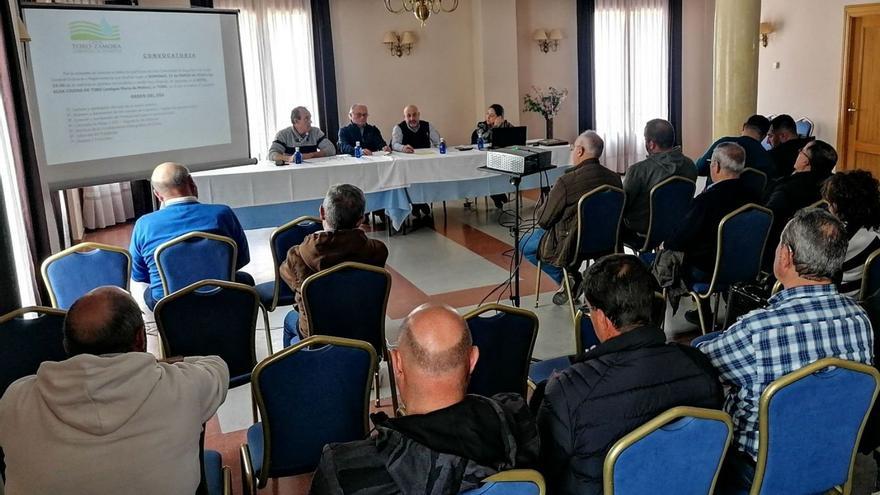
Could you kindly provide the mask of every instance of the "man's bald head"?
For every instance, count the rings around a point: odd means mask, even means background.
[[[151,177],[151,184],[162,200],[178,197],[195,195],[192,179],[189,170],[183,165],[172,162],[166,162],[159,165],[155,168]]]
[[[469,359],[472,346],[471,334],[464,319],[450,306],[428,303],[420,306],[411,312],[402,322],[398,349],[407,361],[423,373],[439,376],[460,374],[465,377],[469,369]]]
[[[416,105],[407,105],[404,109],[404,119],[407,124],[410,128],[414,128],[418,127],[420,120],[420,111]]]
[[[130,295],[120,288],[107,286],[95,289],[79,299],[70,307],[65,318],[63,331],[64,335],[64,347],[70,357],[82,354],[92,354],[97,355],[141,351],[145,351],[144,324],[140,308]]]

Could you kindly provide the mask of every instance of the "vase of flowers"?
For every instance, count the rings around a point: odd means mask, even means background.
[[[553,119],[559,112],[562,103],[568,95],[568,90],[551,87],[545,90],[533,86],[529,92],[524,97],[524,111],[539,113],[545,118],[546,128],[546,139],[553,139]]]

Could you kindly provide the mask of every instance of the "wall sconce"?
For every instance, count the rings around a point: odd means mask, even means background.
[[[383,42],[388,48],[390,52],[393,56],[401,57],[405,54],[410,55],[412,47],[416,42],[416,37],[414,33],[410,31],[406,31],[400,34],[393,31],[385,32],[383,39]]]
[[[768,47],[768,35],[775,31],[774,25],[769,22],[761,22],[759,30],[760,34],[760,40],[763,47]]]
[[[543,53],[547,53],[551,50],[555,52],[558,48],[558,44],[564,37],[560,29],[544,30],[546,29],[539,29],[534,32],[533,40],[537,42],[539,48]]]

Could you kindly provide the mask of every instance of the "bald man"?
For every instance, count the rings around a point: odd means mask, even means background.
[[[0,445],[5,453],[6,471],[5,494],[132,494],[136,493],[193,494],[200,482],[199,441],[203,423],[210,419],[225,399],[229,377],[227,366],[220,357],[187,357],[172,363],[159,361],[146,351],[146,338],[140,309],[128,293],[116,287],[101,287],[82,297],[70,307],[64,322],[64,346],[69,358],[61,362],[42,362],[36,374],[21,379],[11,385],[0,400]]]
[[[408,105],[403,109],[404,116],[404,120],[392,128],[391,147],[394,151],[409,153],[414,153],[415,149],[429,148],[439,146],[440,140],[440,136],[437,130],[427,121],[420,120],[420,112],[417,106],[413,105]]]
[[[380,130],[367,122],[369,114],[367,106],[362,104],[354,104],[350,109],[349,115],[350,119],[350,124],[339,129],[338,140],[339,153],[354,155],[354,150],[357,143],[360,143],[364,155],[368,156],[377,151],[389,151],[391,150],[382,136]]]
[[[531,466],[537,461],[540,446],[534,421],[523,399],[517,394],[500,394],[490,398],[466,394],[469,377],[479,358],[479,350],[473,346],[467,324],[452,307],[428,303],[417,308],[403,320],[397,349],[392,350],[393,371],[406,415],[398,418],[388,418],[383,412],[373,415],[374,431],[368,440],[325,446],[321,462],[312,482],[311,495],[356,494],[361,495],[433,493],[457,493],[477,487],[482,479],[498,471]]]
[[[152,189],[161,206],[160,210],[143,216],[137,220],[133,231],[129,250],[132,256],[132,279],[138,282],[150,283],[144,294],[144,302],[151,310],[164,295],[153,253],[161,244],[188,233],[198,231],[222,235],[233,239],[237,245],[236,269],[240,269],[250,261],[247,239],[235,213],[227,205],[203,204],[198,201],[198,190],[186,166],[171,162],[165,162],[156,167],[151,178]],[[237,272],[236,281],[254,286],[253,278],[244,272]]]

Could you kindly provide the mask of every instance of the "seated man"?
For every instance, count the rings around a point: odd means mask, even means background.
[[[770,128],[770,121],[762,115],[751,115],[743,125],[740,136],[733,136],[723,137],[714,142],[700,158],[695,162],[699,176],[709,176],[710,163],[713,152],[719,144],[727,142],[734,142],[742,146],[745,151],[745,164],[747,168],[753,168],[765,173],[770,180],[775,176],[773,161],[770,155],[761,143],[767,135]],[[711,184],[711,178],[709,178],[706,185]]]
[[[773,223],[767,241],[763,262],[767,271],[771,271],[775,248],[778,243],[780,234],[784,226],[794,215],[796,211],[815,203],[821,199],[821,186],[830,175],[837,162],[838,157],[837,153],[831,145],[823,141],[813,141],[807,143],[805,147],[801,150],[794,164],[794,172],[776,182],[768,197],[766,205],[773,213]]]
[[[616,254],[601,258],[588,269],[585,279],[585,299],[590,308],[590,318],[601,343],[585,354],[582,360],[549,379],[537,418],[541,439],[543,470],[549,494],[602,494],[604,458],[614,442],[666,410],[678,406],[720,408],[722,401],[722,392],[717,373],[706,358],[689,346],[667,343],[664,332],[652,322],[652,309],[658,285],[647,267],[636,256]]]
[[[626,203],[624,211],[624,225],[627,239],[640,246],[647,232],[650,219],[650,192],[653,187],[672,176],[680,176],[696,181],[697,172],[693,162],[681,152],[681,148],[675,145],[675,130],[671,123],[662,119],[653,119],[646,124],[644,132],[646,150],[648,154],[646,159],[635,164],[628,168],[624,185],[626,196]]]
[[[436,129],[427,121],[420,120],[420,113],[418,107],[414,105],[409,105],[404,108],[404,120],[392,128],[391,147],[395,152],[414,153],[415,149],[429,148],[439,146],[441,138]],[[417,216],[430,215],[430,207],[426,204],[413,204],[413,213]]]
[[[786,177],[792,173],[799,151],[813,138],[799,138],[796,123],[790,115],[783,114],[772,118],[768,139],[772,147],[769,152],[774,164],[774,174],[771,179]]]
[[[822,358],[830,356],[871,365],[873,354],[873,337],[869,318],[856,301],[838,293],[831,279],[841,268],[847,247],[846,227],[830,213],[816,207],[798,211],[783,231],[775,252],[774,274],[785,288],[770,298],[768,308],[752,311],[716,338],[698,344],[699,350],[706,354],[720,372],[722,382],[729,387],[724,408],[733,418],[735,448],[727,454],[725,475],[720,482],[727,486],[748,488],[753,477],[759,439],[759,399],[765,388],[773,381]]]
[[[479,136],[483,138],[485,144],[492,142],[492,130],[496,128],[505,128],[512,127],[511,123],[505,119],[504,114],[505,112],[503,106],[499,104],[491,104],[486,111],[486,117],[484,121],[478,123],[471,136],[471,144],[477,144]],[[490,196],[492,199],[496,208],[501,210],[508,199],[507,194],[495,194]]]
[[[561,286],[553,298],[554,304],[561,305],[567,303],[567,295],[562,284],[562,267],[574,262],[577,232],[578,202],[583,195],[600,186],[609,185],[621,188],[622,184],[619,175],[601,165],[599,161],[604,149],[604,140],[595,132],[589,129],[578,136],[572,148],[570,160],[575,165],[558,178],[547,197],[535,206],[539,214],[537,222],[539,227],[521,239],[520,247],[524,256],[535,265],[541,260],[543,271]],[[571,271],[572,294],[577,298],[581,277],[576,269]]]
[[[281,130],[277,134],[269,149],[267,160],[291,162],[297,146],[304,159],[336,155],[336,149],[334,145],[319,128],[312,126],[311,113],[304,107],[300,106],[293,109],[291,113],[292,126]]]
[[[339,129],[338,146],[340,153],[348,154],[354,156],[356,144],[359,142],[361,146],[363,155],[368,156],[377,151],[390,151],[390,148],[382,137],[380,130],[378,128],[367,123],[368,114],[368,109],[366,105],[356,104],[351,107],[349,114],[350,120],[350,124]]]
[[[160,361],[146,351],[146,334],[140,308],[128,293],[116,287],[101,287],[83,296],[70,307],[64,321],[64,346],[69,358],[63,361],[42,363],[36,374],[14,382],[0,400],[0,446],[5,454],[6,470],[5,491],[6,495],[63,493],[68,494],[107,494],[140,493],[193,494],[200,482],[200,438],[203,424],[211,418],[225,399],[229,378],[227,365],[217,356],[197,357]]]
[[[466,323],[452,307],[428,303],[417,308],[403,320],[397,349],[391,350],[394,376],[407,415],[389,419],[383,412],[371,416],[375,427],[369,439],[325,446],[321,461],[312,481],[311,495],[339,494],[380,495],[437,493],[450,494],[476,488],[482,479],[499,471],[532,466],[536,462],[540,443],[534,421],[526,404],[519,394],[500,394],[490,398],[466,394],[469,377],[478,360],[479,350],[472,344],[471,335]]]
[[[323,223],[323,230],[307,236],[302,243],[291,248],[280,268],[280,276],[295,294],[295,311],[288,314],[285,319],[283,340],[285,348],[300,337],[305,338],[311,334],[303,307],[303,302],[300,289],[304,280],[311,275],[344,262],[358,262],[383,267],[388,257],[388,249],[381,241],[368,238],[360,226],[363,220],[366,200],[363,192],[355,186],[347,184],[330,186],[318,213]]]
[[[187,233],[199,231],[229,237],[237,243],[236,269],[240,269],[250,262],[247,238],[234,212],[227,206],[223,205],[199,203],[197,188],[185,166],[170,161],[157,166],[152,175],[151,184],[155,195],[161,203],[160,210],[143,216],[137,220],[133,230],[129,250],[132,257],[132,280],[151,284],[144,293],[144,302],[151,310],[164,294],[154,255],[156,249],[162,244]],[[254,285],[254,279],[247,273],[238,272],[235,277],[237,282]]]

